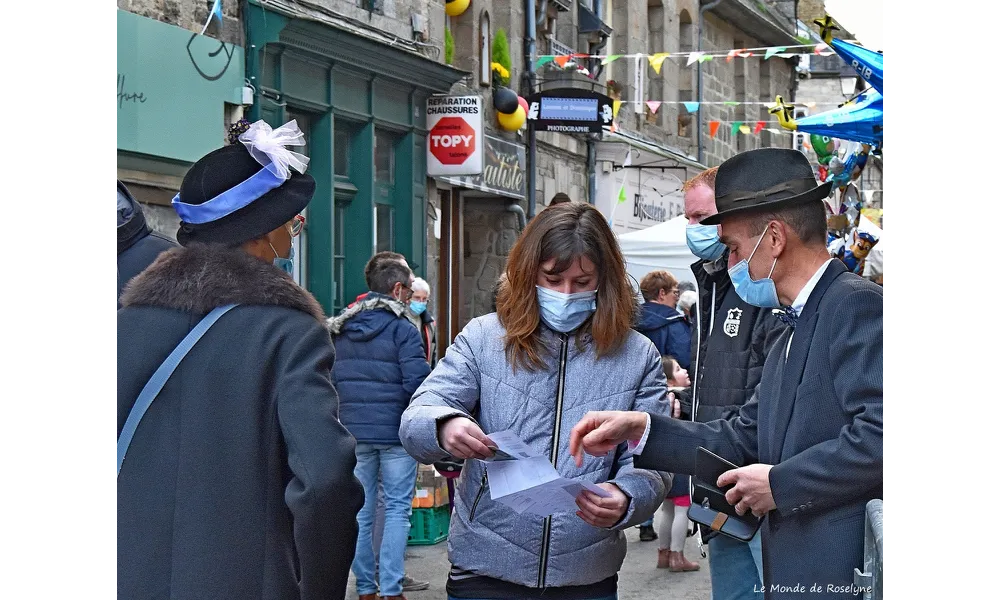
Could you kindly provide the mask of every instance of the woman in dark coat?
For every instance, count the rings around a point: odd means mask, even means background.
[[[303,221],[296,217],[314,195],[314,179],[288,171],[288,154],[276,136],[283,131],[301,135],[293,121],[275,132],[259,121],[245,135],[252,142],[260,163],[241,145],[228,146],[204,156],[189,171],[173,204],[182,220],[177,239],[183,247],[169,250],[126,286],[118,316],[118,437],[143,387],[163,360],[202,317],[219,306],[238,304],[211,327],[179,364],[136,427],[118,476],[118,598],[323,599],[344,597],[357,534],[356,517],[364,497],[354,473],[354,440],[338,420],[338,398],[329,376],[335,356],[319,303],[289,277],[292,241]]]

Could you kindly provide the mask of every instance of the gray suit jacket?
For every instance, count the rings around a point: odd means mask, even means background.
[[[702,446],[739,465],[758,463],[774,465],[769,477],[777,509],[769,513],[762,528],[765,598],[858,598],[850,591],[854,566],[862,566],[864,514],[867,501],[882,497],[882,367],[882,288],[847,271],[840,261],[831,263],[811,294],[794,330],[785,331],[767,356],[761,381],[754,396],[733,419],[696,423],[653,416],[650,433],[642,454],[634,457],[635,467],[693,474],[697,446]],[[784,353],[792,334],[787,361]]]

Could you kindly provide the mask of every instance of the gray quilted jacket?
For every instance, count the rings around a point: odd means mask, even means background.
[[[404,448],[425,465],[448,457],[437,439],[437,422],[454,414],[473,418],[486,433],[511,429],[534,449],[548,456],[562,476],[595,483],[612,481],[631,499],[624,519],[611,529],[594,528],[570,512],[546,518],[522,514],[490,498],[485,462],[468,459],[457,482],[448,545],[450,563],[458,569],[531,587],[556,587],[597,583],[619,572],[627,550],[624,529],[639,524],[653,515],[671,484],[671,474],[633,468],[632,454],[623,444],[616,453],[603,457],[586,456],[582,468],[577,468],[568,448],[571,428],[590,410],[635,410],[668,414],[667,387],[657,350],[647,338],[632,330],[620,350],[597,361],[593,344],[585,338],[580,349],[576,339],[542,328],[549,369],[532,372],[520,368],[515,374],[506,361],[503,344],[504,329],[494,313],[471,321],[448,349],[446,355],[417,390],[403,415],[399,434]]]

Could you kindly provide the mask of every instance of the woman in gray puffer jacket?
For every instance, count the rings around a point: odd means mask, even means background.
[[[407,451],[420,462],[431,463],[450,456],[467,460],[457,484],[449,537],[449,556],[452,566],[447,585],[449,599],[550,598],[561,600],[601,600],[617,598],[617,575],[626,554],[625,529],[643,522],[655,512],[672,480],[670,474],[636,469],[626,444],[604,458],[588,457],[578,469],[568,451],[569,431],[588,410],[633,410],[669,413],[668,391],[658,352],[648,339],[631,329],[637,307],[618,244],[604,217],[590,204],[567,203],[547,208],[531,221],[509,254],[505,280],[498,293],[496,313],[471,320],[415,394],[401,421],[400,438]],[[610,493],[607,499],[585,490],[577,498],[578,511],[542,517],[521,513],[490,498],[486,461],[492,454],[489,433],[510,430],[553,464],[561,476],[596,484]]]

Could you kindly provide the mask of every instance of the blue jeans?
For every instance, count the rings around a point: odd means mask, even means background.
[[[640,524],[640,526],[644,526],[642,527],[649,526],[653,526],[653,522],[654,520],[655,519],[651,518],[649,520]]]
[[[712,600],[763,600],[763,594],[753,590],[763,588],[761,544],[759,531],[749,543],[739,541],[723,535],[717,535],[709,540],[709,559],[712,590]]]
[[[401,446],[364,444],[360,443],[356,446],[357,465],[354,473],[365,489],[365,503],[358,516],[359,532],[352,569],[357,581],[357,595],[378,593],[383,596],[397,596],[402,594],[402,581],[404,574],[404,558],[410,527],[411,504],[415,489],[417,464]],[[385,524],[382,532],[379,556],[379,580],[377,586],[375,579],[375,555],[372,543],[372,536],[379,485],[385,500]]]

